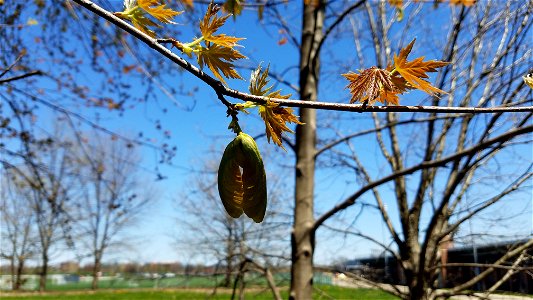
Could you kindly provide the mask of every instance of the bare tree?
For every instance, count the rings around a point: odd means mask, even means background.
[[[70,143],[63,141],[60,133],[56,142],[47,142],[27,144],[28,153],[31,153],[31,159],[26,159],[25,163],[17,165],[6,162],[3,163],[4,168],[8,168],[17,183],[19,188],[23,189],[23,193],[32,216],[32,226],[36,226],[37,244],[37,252],[40,259],[39,276],[39,290],[43,292],[46,288],[46,281],[52,247],[65,237],[68,237],[68,231],[70,219],[68,213],[68,206],[70,198],[70,191],[73,186],[70,175],[68,154]],[[22,205],[23,201],[16,205]]]
[[[223,268],[224,279],[220,286],[231,287],[234,280],[243,283],[241,274],[245,269],[240,266],[244,263],[254,267],[250,269],[258,270],[262,273],[271,275],[271,268],[285,263],[289,259],[286,251],[288,244],[286,237],[290,225],[288,219],[290,215],[282,213],[284,205],[282,200],[284,195],[283,184],[278,178],[271,177],[269,183],[268,208],[266,216],[260,227],[248,218],[233,219],[226,213],[219,198],[216,181],[217,177],[218,161],[211,160],[199,163],[204,166],[201,170],[193,172],[186,189],[182,192],[182,196],[176,199],[176,207],[180,215],[178,219],[178,226],[186,226],[187,230],[181,231],[176,238],[181,251],[188,249],[188,256],[202,256],[203,260],[214,261]],[[272,278],[273,290],[277,290]]]
[[[1,187],[1,197],[2,201],[0,210],[1,232],[1,239],[0,258],[9,261],[11,275],[12,289],[17,290],[21,289],[23,282],[22,275],[28,260],[32,259],[36,252],[37,237],[33,224],[35,216],[30,207],[29,200],[31,197],[27,194],[31,191],[25,187],[26,182],[17,180],[17,175],[11,174],[9,169],[3,169]]]
[[[108,249],[123,242],[123,230],[133,225],[138,216],[149,202],[157,197],[155,191],[145,184],[138,168],[140,159],[136,148],[120,140],[109,140],[94,132],[90,137],[79,141],[71,159],[75,162],[74,167],[77,171],[77,177],[79,184],[79,196],[76,200],[76,237],[81,241],[84,250],[88,250],[93,261],[92,272],[92,289],[98,289],[98,279],[104,255]]]

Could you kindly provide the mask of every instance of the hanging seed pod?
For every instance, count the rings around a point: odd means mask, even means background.
[[[218,172],[218,188],[220,197],[227,212],[232,218],[238,218],[243,212],[257,223],[262,222],[266,211],[267,199],[266,176],[262,159],[254,139],[241,131],[234,140],[227,145],[222,157]]]

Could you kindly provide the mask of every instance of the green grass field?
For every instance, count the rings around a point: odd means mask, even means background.
[[[95,292],[89,291],[51,292],[44,294],[35,294],[27,293],[19,295],[15,293],[2,293],[2,298],[12,300],[18,299],[29,300],[49,300],[53,299],[86,300],[130,300],[183,299],[203,299],[224,300],[231,299],[231,290],[225,289],[218,289],[216,295],[212,295],[212,289],[196,289],[192,290],[182,289],[149,290],[129,289],[121,289],[117,290],[104,290]],[[331,286],[318,286],[314,294],[313,299],[351,299],[374,300],[392,300],[397,298],[383,292],[377,290],[363,289],[354,289]],[[245,293],[245,299],[254,299],[263,300],[272,299],[272,295],[268,289],[260,289],[256,288]],[[288,299],[287,288],[281,290],[281,294],[284,299]]]

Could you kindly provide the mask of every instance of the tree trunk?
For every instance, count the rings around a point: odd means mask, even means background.
[[[229,288],[230,286],[231,288],[232,267],[232,257],[228,255],[226,258],[225,277],[224,276],[223,287]]]
[[[15,255],[11,255],[9,258],[10,264],[10,269],[11,279],[12,289],[15,290],[16,290],[16,281],[15,264]]]
[[[93,278],[92,280],[91,289],[95,290],[98,289],[98,281],[99,273],[101,269],[101,257],[100,253],[95,253],[94,262],[92,273]]]
[[[46,287],[46,283],[48,268],[48,263],[49,259],[47,254],[45,252],[42,256],[42,264],[40,273],[39,286],[39,291],[41,292],[45,291]]]
[[[22,285],[22,276],[25,260],[24,258],[20,257],[19,256],[18,262],[15,281],[13,286],[13,290],[20,290],[20,289]]]
[[[231,283],[233,268],[233,261],[235,253],[235,240],[233,231],[233,227],[234,221],[228,219],[228,223],[229,221],[230,226],[228,226],[228,237],[226,243],[226,263],[225,276],[223,284],[223,286],[227,288],[231,287]]]
[[[300,112],[300,121],[305,122],[303,126],[298,125],[296,131],[296,168],[295,197],[294,228],[291,237],[292,250],[291,281],[290,299],[312,299],[314,239],[314,213],[313,209],[314,191],[315,154],[316,148],[316,111],[302,108]],[[324,4],[320,0],[318,5],[304,5],[300,54],[300,98],[309,101],[317,101],[319,70],[319,58],[315,56],[318,44],[323,35],[324,9]]]

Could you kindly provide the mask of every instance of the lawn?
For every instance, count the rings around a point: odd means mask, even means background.
[[[22,295],[18,295],[13,293],[2,293],[2,297],[11,300],[19,299],[30,300],[49,300],[53,299],[86,300],[136,300],[177,299],[203,299],[224,300],[231,299],[231,290],[225,289],[219,289],[216,295],[210,296],[213,289],[196,289],[192,290],[182,289],[149,290],[129,289],[121,289],[119,290],[106,290],[94,292],[90,291],[54,292],[46,294],[37,294],[26,293]],[[314,294],[314,299],[353,299],[376,300],[392,300],[397,298],[383,292],[377,290],[365,289],[354,289],[331,286],[317,286],[317,290]],[[245,299],[254,299],[263,300],[272,299],[272,295],[269,290],[256,288],[246,293]],[[288,292],[286,288],[281,291],[283,299],[288,299]]]

